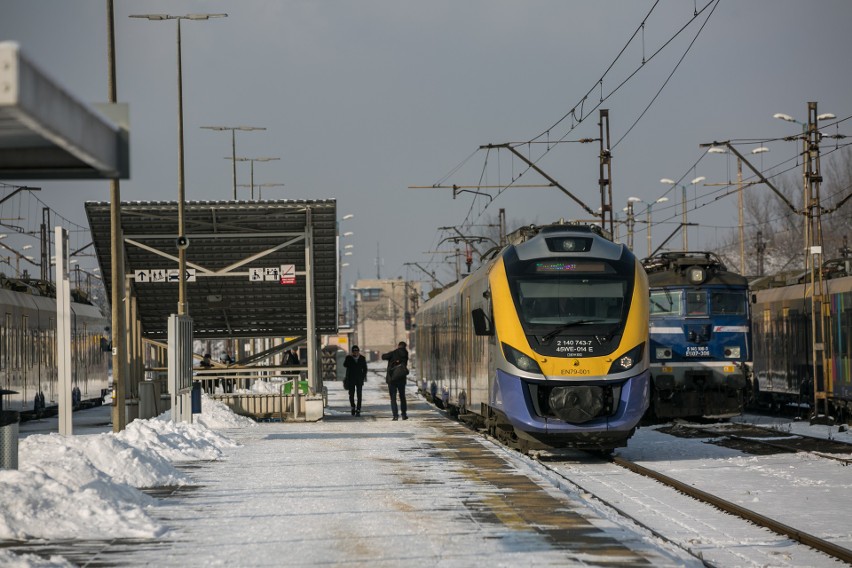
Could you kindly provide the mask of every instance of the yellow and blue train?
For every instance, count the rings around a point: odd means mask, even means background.
[[[642,265],[627,247],[611,242],[596,226],[558,224],[542,227],[530,227],[515,234],[512,243],[492,255],[480,268],[427,301],[416,314],[416,356],[420,390],[433,402],[486,429],[504,443],[524,449],[564,447],[606,451],[626,444],[649,405],[648,282]]]

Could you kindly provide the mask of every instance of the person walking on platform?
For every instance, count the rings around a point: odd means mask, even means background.
[[[398,345],[397,349],[382,355],[382,359],[388,361],[386,380],[388,387],[391,402],[392,420],[397,421],[400,413],[403,420],[407,420],[407,404],[405,393],[406,379],[408,375],[408,361],[409,357],[405,342],[401,341]],[[397,405],[397,392],[399,396],[399,408]]]
[[[360,417],[362,401],[362,388],[367,376],[367,365],[365,357],[360,354],[358,345],[352,347],[350,355],[347,355],[343,363],[346,370],[344,381],[344,386],[348,391],[351,408],[351,415]],[[357,395],[357,405],[356,402],[356,393]]]
[[[298,356],[298,353],[296,349],[287,349],[285,361],[285,365],[291,365],[298,366],[300,363]]]

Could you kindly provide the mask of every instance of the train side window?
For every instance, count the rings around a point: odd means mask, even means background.
[[[475,334],[481,336],[488,336],[493,335],[493,326],[491,321],[485,313],[483,309],[479,308],[475,308],[471,313],[473,324]]]

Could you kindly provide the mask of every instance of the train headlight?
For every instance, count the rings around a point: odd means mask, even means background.
[[[640,362],[643,356],[644,347],[644,343],[642,343],[615,359],[610,368],[609,373],[616,373],[625,371],[630,369]]]
[[[694,285],[700,285],[706,280],[707,274],[704,268],[700,267],[691,267],[687,272],[689,282]]]
[[[738,359],[741,357],[741,347],[737,346],[724,347],[724,354],[725,358]]]
[[[668,359],[672,359],[672,349],[667,347],[657,347],[655,351],[657,360]]]
[[[522,370],[528,372],[542,374],[540,367],[536,361],[530,357],[522,353],[516,349],[504,343],[502,343],[504,355],[509,363]]]

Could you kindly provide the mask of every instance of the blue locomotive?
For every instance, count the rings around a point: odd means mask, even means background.
[[[659,419],[682,418],[726,418],[740,414],[751,395],[751,329],[747,278],[727,269],[717,255],[709,252],[666,252],[643,260],[643,265],[648,274],[650,293],[650,308],[651,404],[648,417]]]

